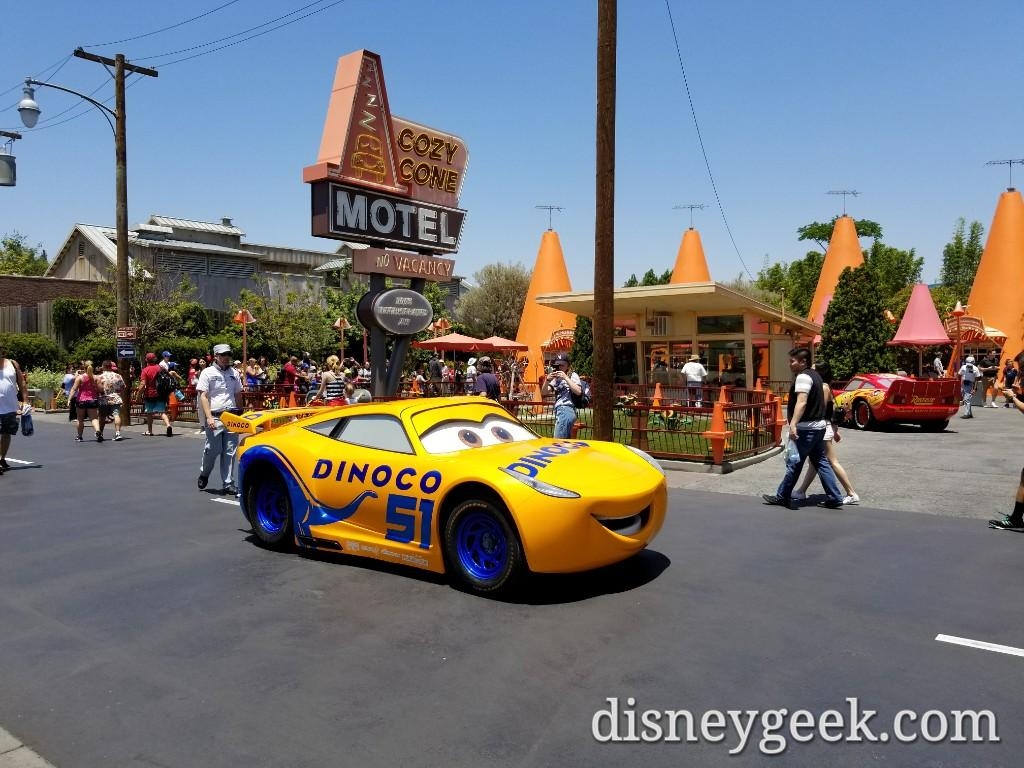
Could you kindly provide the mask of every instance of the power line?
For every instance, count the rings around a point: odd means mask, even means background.
[[[670,6],[669,0],[665,0],[666,10],[667,10],[676,51],[691,112],[695,126],[699,143],[717,204],[732,245],[745,271],[752,281],[755,279],[744,261],[737,245],[726,216],[712,171],[709,160],[703,141],[685,71],[675,25]]]
[[[185,20],[153,31],[109,42],[96,43],[88,44],[81,47],[90,48],[94,48],[108,46],[136,40],[148,37],[183,26],[187,24],[212,14],[239,1],[237,0],[229,0],[229,1],[208,11]]]
[[[74,54],[70,54],[59,61],[44,68],[41,72],[31,76],[34,79],[49,79],[55,76],[72,57]],[[0,93],[0,97],[4,96],[22,87],[24,82],[23,81]],[[17,106],[20,100],[0,110],[4,112]],[[57,67],[53,71],[46,74],[49,69],[55,66]]]
[[[203,43],[172,51],[141,57],[134,57],[138,61],[143,61],[172,56],[208,47],[225,41],[234,39],[276,23],[326,1],[324,0],[314,0],[314,1],[283,15],[236,33]],[[279,26],[234,42],[202,53],[165,63],[160,66],[166,66],[220,50],[256,37],[321,12],[341,3],[346,0],[337,0],[331,3]]]

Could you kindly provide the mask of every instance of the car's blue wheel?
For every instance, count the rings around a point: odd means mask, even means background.
[[[248,515],[258,538],[266,545],[276,548],[282,548],[292,543],[292,524],[291,503],[286,485],[277,470],[264,470],[249,484],[246,497]]]
[[[487,592],[509,589],[524,569],[522,551],[518,536],[503,513],[487,500],[467,500],[459,504],[453,511],[448,520],[445,531],[445,550],[450,568],[463,583],[476,591]]]

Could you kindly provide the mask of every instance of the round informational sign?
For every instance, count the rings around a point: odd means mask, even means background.
[[[433,309],[428,299],[416,291],[405,288],[396,288],[377,292],[366,293],[360,300],[357,306],[357,316],[362,324],[367,327],[376,326],[394,335],[413,335],[426,329],[433,320]]]

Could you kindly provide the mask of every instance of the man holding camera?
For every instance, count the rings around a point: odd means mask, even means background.
[[[1022,469],[1020,481],[1016,493],[1013,511],[999,520],[989,520],[989,527],[998,530],[1018,532],[1024,532],[1024,469]],[[1013,388],[1004,390],[1004,394],[1020,412],[1024,412],[1024,398],[1019,376],[1014,382]]]
[[[573,395],[580,396],[583,390],[581,381],[577,373],[570,371],[570,363],[568,357],[565,353],[558,353],[551,363],[551,370],[547,376],[545,386],[555,397],[554,409],[555,413],[555,424],[553,438],[570,438],[572,434],[572,428],[576,420],[576,412],[572,400]]]

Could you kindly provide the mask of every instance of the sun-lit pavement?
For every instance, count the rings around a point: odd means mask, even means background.
[[[1010,501],[1019,476],[1016,434],[1024,419],[1012,411],[981,410],[973,421],[951,423],[955,433],[850,433],[840,452],[865,501],[862,507],[835,512],[762,506],[757,494],[774,488],[783,467],[780,457],[726,476],[672,472],[669,519],[650,550],[621,565],[584,575],[535,578],[516,601],[487,600],[455,591],[444,579],[342,557],[303,558],[256,547],[235,502],[194,488],[201,447],[192,427],[179,426],[174,438],[143,438],[134,426],[127,441],[75,444],[66,418],[39,416],[34,438],[15,437],[13,469],[0,479],[0,722],[22,755],[64,767],[152,766],[487,765],[491,766],[760,765],[767,761],[754,744],[735,757],[730,743],[603,744],[592,736],[593,717],[612,698],[636,700],[638,709],[688,710],[698,715],[713,709],[843,709],[848,696],[887,719],[900,710],[991,709],[999,719],[999,744],[788,744],[786,766],[957,765],[1015,766],[1024,748],[1017,721],[1023,658],[935,640],[941,634],[1009,648],[1024,647],[1024,618],[1018,610],[1024,535],[989,531],[984,523],[955,516],[988,517]],[[939,517],[882,507],[920,502]]]

